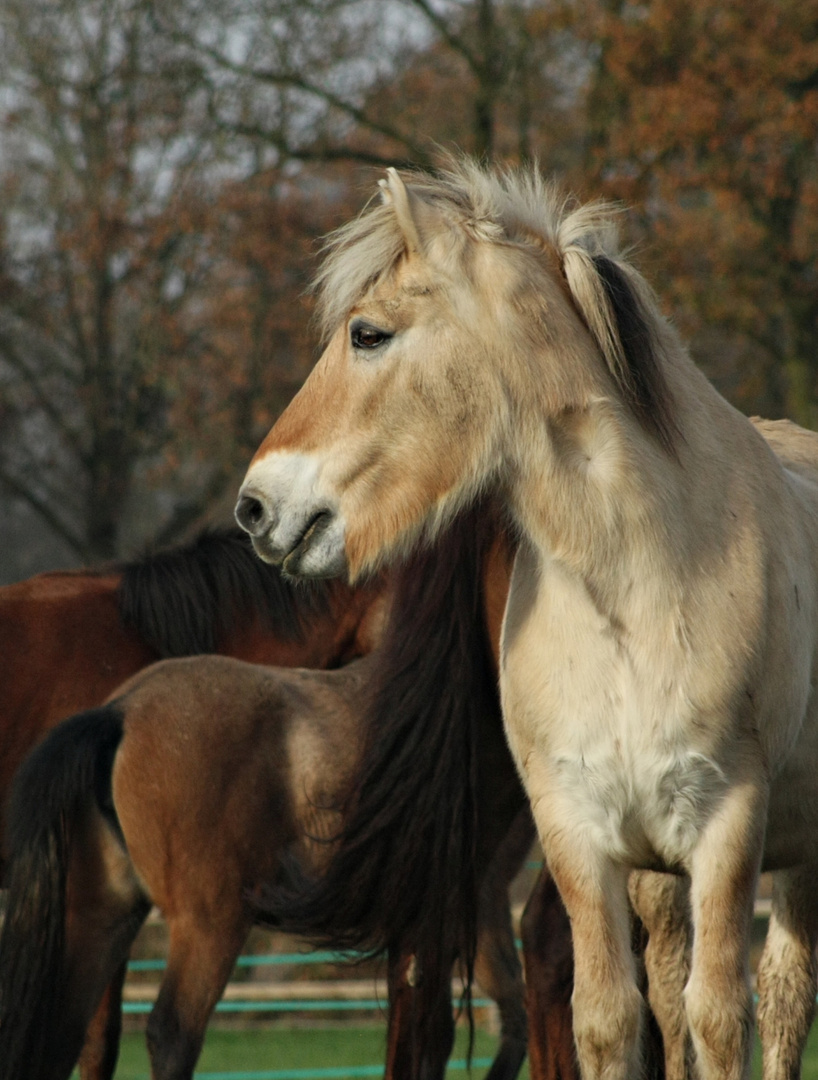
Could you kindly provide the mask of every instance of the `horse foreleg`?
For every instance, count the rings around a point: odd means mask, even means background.
[[[664,1058],[665,1080],[685,1080],[692,1075],[691,1046],[688,1034],[683,993],[689,976],[691,933],[689,911],[689,879],[681,876],[644,871],[633,871],[629,878],[629,894],[634,908],[649,935],[645,955],[648,984],[648,1001],[661,1033]]]
[[[571,921],[574,957],[574,986],[572,998],[573,1025],[577,1056],[583,1080],[632,1080],[640,1075],[640,1040],[642,1025],[643,999],[638,987],[631,943],[631,919],[627,893],[627,870],[590,844],[564,843],[562,834],[557,833],[553,843],[549,844],[549,831],[540,831],[548,864]]]
[[[551,874],[543,867],[524,910],[521,927],[526,978],[526,998],[529,1028],[529,1071],[531,1080],[578,1080],[579,1075],[574,1046],[571,1004],[574,972],[570,922]]]
[[[118,1057],[122,1023],[122,990],[127,971],[127,961],[120,967],[110,982],[88,1027],[78,1064],[80,1080],[111,1080],[114,1074]]]
[[[749,943],[766,816],[766,794],[763,785],[748,777],[747,782],[734,784],[727,792],[700,837],[690,859],[693,938],[690,975],[684,993],[687,1020],[695,1053],[696,1066],[703,1080],[745,1080],[749,1077],[753,1023],[753,1006],[749,973]]]
[[[818,868],[812,866],[774,873],[772,911],[765,945],[758,971],[758,1023],[762,1046],[764,1080],[798,1080],[801,1072],[801,1058],[815,1012],[816,978],[815,950],[818,939]]]
[[[201,1050],[210,1017],[226,985],[249,929],[249,923],[199,917],[169,920],[169,946],[167,967],[156,1002],[148,1019],[147,1038],[152,1080],[190,1080]]]

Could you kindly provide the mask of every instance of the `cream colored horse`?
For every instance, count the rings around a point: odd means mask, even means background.
[[[639,274],[618,254],[611,213],[604,206],[570,206],[536,176],[485,173],[467,161],[441,178],[388,174],[381,201],[335,235],[319,281],[327,349],[309,379],[258,450],[243,486],[236,514],[262,556],[295,575],[360,575],[401,555],[487,488],[502,496],[521,538],[504,622],[501,685],[507,736],[530,797],[543,848],[572,920],[575,955],[574,1024],[579,1059],[585,1080],[631,1080],[638,1075],[641,1010],[629,940],[627,881],[630,868],[664,868],[688,875],[694,941],[684,996],[685,1017],[703,1080],[747,1077],[753,1013],[747,959],[754,890],[763,855],[778,874],[773,926],[765,960],[760,1014],[768,1080],[794,1076],[814,998],[815,869],[818,864],[818,727],[813,696],[818,625],[818,437],[785,424],[755,426],[726,403],[693,365]]]

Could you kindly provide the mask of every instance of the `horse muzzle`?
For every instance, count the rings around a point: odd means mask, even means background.
[[[312,498],[307,500],[294,498],[292,494],[275,497],[246,481],[240,492],[235,512],[237,522],[251,537],[255,551],[263,560],[279,566],[287,576],[317,578],[343,576],[347,568],[344,540],[344,523],[337,511],[324,500]]]

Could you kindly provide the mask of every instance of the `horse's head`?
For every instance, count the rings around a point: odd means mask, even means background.
[[[485,347],[496,333],[490,324],[492,299],[471,281],[463,282],[463,265],[469,240],[432,205],[411,194],[391,169],[383,190],[383,202],[339,236],[321,279],[322,322],[331,326],[327,348],[306,383],[264,441],[250,465],[237,508],[238,522],[252,534],[258,553],[297,574],[328,575],[367,568],[397,539],[414,539],[430,511],[464,501],[464,474],[479,483],[495,456],[493,432],[507,404]],[[481,268],[475,265],[471,275],[480,278]]]
[[[543,443],[542,454],[549,454],[545,418],[584,409],[623,365],[615,315],[606,298],[606,282],[594,260],[605,252],[600,213],[592,207],[570,212],[536,174],[518,178],[488,174],[467,163],[441,179],[417,175],[406,184],[393,169],[381,184],[382,200],[334,235],[318,283],[321,320],[328,345],[311,375],[265,439],[251,463],[236,508],[237,520],[251,535],[258,554],[296,576],[332,576],[348,572],[353,578],[409,547],[424,530],[431,533],[482,490],[503,483],[522,464],[514,448],[520,436]]]

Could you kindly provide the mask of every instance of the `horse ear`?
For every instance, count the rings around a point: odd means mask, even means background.
[[[387,177],[378,181],[384,204],[392,206],[404,237],[408,254],[423,254],[423,247],[417,223],[417,214],[413,204],[415,200],[399,175],[396,169],[390,167],[386,169]]]

